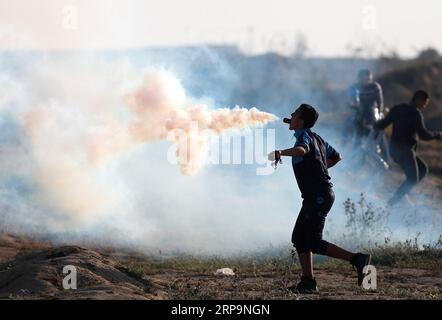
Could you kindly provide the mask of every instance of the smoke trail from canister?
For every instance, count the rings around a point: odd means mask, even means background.
[[[176,80],[164,73],[153,73],[145,76],[144,82],[137,90],[126,97],[129,107],[137,117],[129,125],[129,132],[130,140],[134,143],[145,143],[155,140],[171,140],[178,146],[177,153],[181,170],[184,175],[191,175],[197,173],[201,166],[201,159],[204,151],[207,146],[207,137],[204,133],[208,130],[220,135],[228,129],[241,129],[265,125],[269,122],[278,119],[273,115],[254,108],[249,109],[237,107],[233,109],[223,108],[209,110],[207,106],[193,103],[186,98],[184,90]]]
[[[87,100],[78,95],[79,79],[71,78],[63,87],[63,101],[48,101],[44,104],[39,104],[21,113],[21,119],[31,143],[32,154],[35,160],[33,176],[40,187],[39,198],[50,204],[60,211],[70,213],[74,220],[81,216],[86,220],[98,212],[105,212],[115,206],[120,196],[113,186],[106,181],[106,169],[108,163],[140,146],[157,141],[167,140],[177,144],[178,162],[183,175],[195,175],[201,168],[201,159],[207,147],[207,130],[219,135],[227,130],[261,126],[276,119],[274,115],[260,111],[255,108],[248,109],[237,107],[230,109],[226,108],[212,109],[187,97],[179,81],[166,71],[150,71],[145,74],[142,83],[120,96],[115,92],[107,92],[111,97],[99,97],[97,91],[89,95],[86,91]],[[90,87],[96,86],[95,82],[89,82]],[[52,78],[47,78],[43,81],[52,82]],[[117,103],[103,104],[110,100]],[[53,92],[54,96],[60,95],[60,92]]]

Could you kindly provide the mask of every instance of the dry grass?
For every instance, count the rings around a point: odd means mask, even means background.
[[[242,258],[181,257],[159,261],[127,260],[122,262],[128,269],[164,287],[170,299],[333,299],[442,299],[442,249],[435,245],[426,247],[422,250],[415,246],[413,241],[391,245],[387,245],[372,249],[373,263],[378,271],[378,291],[366,291],[357,286],[355,274],[351,267],[347,262],[331,259],[315,258],[315,273],[320,289],[320,293],[313,295],[299,295],[291,292],[287,289],[299,279],[300,269],[296,261],[292,259],[290,253],[282,248],[280,253],[274,253],[278,258],[270,255],[267,259],[262,256]],[[233,277],[220,277],[213,274],[215,270],[222,267],[229,267],[234,269],[237,274]]]

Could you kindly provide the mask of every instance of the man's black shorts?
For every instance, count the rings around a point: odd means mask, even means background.
[[[327,215],[331,209],[335,199],[335,195],[332,189],[330,188],[311,196],[306,196],[303,201],[303,204],[295,225],[292,236],[292,242],[299,254],[300,253],[311,252],[323,255],[327,252],[328,242],[322,239],[322,235]]]

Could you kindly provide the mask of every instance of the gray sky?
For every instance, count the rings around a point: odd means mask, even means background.
[[[79,0],[0,0],[0,49],[30,48],[37,49],[92,48],[118,48],[150,46],[175,46],[205,43],[216,44],[237,44],[244,52],[255,53],[274,51],[286,54],[292,52],[301,34],[305,37],[311,54],[327,56],[346,55],[350,53],[350,47],[363,47],[365,54],[371,55],[395,49],[403,56],[414,56],[419,49],[431,46],[442,51],[442,39],[438,31],[442,30],[442,2],[438,0],[367,1],[355,0],[311,0],[307,1],[291,0],[219,0]]]

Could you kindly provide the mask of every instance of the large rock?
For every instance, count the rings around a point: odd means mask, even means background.
[[[32,253],[19,256],[14,260],[0,265],[0,298],[51,299],[161,299],[164,294],[159,287],[131,272],[122,266],[115,260],[110,257],[88,249],[76,246],[64,246],[56,248],[41,250]],[[63,268],[68,265],[75,266],[77,273],[77,289],[67,290],[63,288],[63,279],[67,275],[63,273]]]

